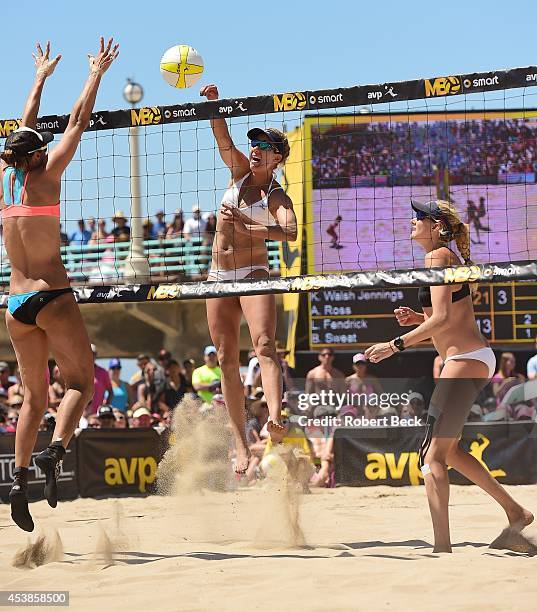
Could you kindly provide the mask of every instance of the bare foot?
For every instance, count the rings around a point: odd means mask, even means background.
[[[267,430],[270,435],[271,439],[273,443],[277,444],[281,443],[285,435],[285,428],[281,422],[279,418],[275,420],[269,417],[267,424]]]
[[[246,473],[248,468],[251,455],[249,448],[242,445],[236,449],[236,459],[234,467],[234,472],[241,475]]]
[[[521,530],[531,524],[534,520],[534,515],[529,511],[521,507],[512,512],[507,515],[508,517],[510,528],[517,530]]]

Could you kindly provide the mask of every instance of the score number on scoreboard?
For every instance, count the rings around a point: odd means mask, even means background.
[[[396,307],[405,305],[420,311],[417,298],[418,288],[405,287],[393,289],[320,290],[309,293],[309,329],[311,350],[325,346],[344,347],[364,347],[400,335],[403,329],[398,326],[393,313]],[[479,285],[473,299],[476,321],[481,333],[492,343],[516,343],[531,342],[537,335],[537,282],[510,282],[488,285]]]

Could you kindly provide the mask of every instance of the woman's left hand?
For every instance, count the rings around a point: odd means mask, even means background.
[[[244,216],[236,206],[224,202],[221,209],[222,217],[225,222],[233,224],[237,231],[246,232],[246,224],[245,222],[247,218]]]
[[[368,348],[365,352],[365,357],[373,363],[377,363],[387,358],[392,356],[394,353],[390,342],[385,342],[376,344]]]

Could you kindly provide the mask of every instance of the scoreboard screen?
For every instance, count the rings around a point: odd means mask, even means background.
[[[328,346],[340,348],[361,348],[396,337],[405,329],[397,324],[393,310],[400,306],[408,306],[421,312],[417,299],[418,289],[414,287],[399,287],[395,289],[320,290],[309,293],[309,322],[310,348],[315,349]],[[504,283],[479,285],[473,299],[476,321],[481,333],[493,344],[512,344],[530,342],[537,334],[537,282],[508,282]]]

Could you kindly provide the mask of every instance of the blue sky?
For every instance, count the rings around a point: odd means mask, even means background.
[[[159,73],[159,61],[165,49],[186,42],[199,50],[206,66],[200,84],[217,83],[223,98],[387,82],[537,64],[537,52],[534,48],[537,3],[525,0],[498,7],[492,2],[452,0],[449,4],[419,1],[399,2],[388,0],[377,2],[344,1],[328,3],[329,9],[319,8],[319,4],[302,0],[284,3],[184,2],[161,0],[157,3],[96,0],[87,4],[57,0],[42,3],[20,0],[2,7],[1,69],[0,119],[20,117],[34,74],[32,55],[36,41],[52,40],[52,51],[64,55],[42,98],[41,115],[68,114],[87,76],[87,52],[96,52],[99,35],[114,36],[121,46],[120,56],[102,81],[95,110],[109,110],[127,107],[122,95],[127,76],[139,81],[145,89],[144,106],[200,102],[199,87],[181,91],[168,86]],[[207,121],[172,125],[168,133],[160,125],[142,130],[143,215],[151,216],[162,207],[167,215],[179,207],[188,213],[194,204],[206,211],[216,209],[229,176],[219,160]],[[92,215],[110,219],[114,210],[128,211],[130,200],[127,131],[117,130],[113,132],[87,133],[74,161],[67,170],[62,197],[62,221],[69,232],[76,228],[76,219]],[[259,117],[242,117],[233,122],[232,131],[238,145],[246,145],[246,123],[264,121]],[[294,125],[291,113],[265,117],[278,127]],[[518,97],[507,103],[520,104]]]
[[[323,4],[310,1],[240,3],[236,2],[180,2],[169,0],[154,2],[96,0],[87,3],[52,0],[45,2],[18,0],[3,3],[0,41],[2,86],[0,98],[0,118],[19,116],[33,75],[31,54],[36,40],[52,39],[54,50],[63,53],[63,59],[44,96],[42,107],[43,114],[63,114],[68,112],[83,83],[87,70],[86,53],[95,49],[99,34],[114,35],[121,44],[121,56],[103,82],[96,105],[97,109],[124,108],[122,91],[126,76],[132,76],[144,85],[146,95],[144,101],[146,105],[173,104],[199,100],[198,89],[182,91],[175,90],[166,84],[159,73],[159,59],[167,48],[178,43],[188,43],[200,50],[206,65],[202,83],[216,82],[220,85],[222,98],[307,89],[317,89],[536,64],[535,35],[537,3],[525,0],[508,3],[454,0],[442,4],[419,0],[367,2],[347,0]]]

